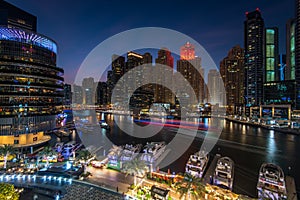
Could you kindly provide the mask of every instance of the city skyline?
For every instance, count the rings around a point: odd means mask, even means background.
[[[76,72],[86,56],[95,46],[104,40],[120,32],[134,28],[152,26],[170,28],[188,35],[200,43],[211,55],[215,63],[219,66],[220,61],[226,56],[229,49],[238,44],[243,47],[243,23],[246,18],[245,12],[255,10],[258,6],[261,11],[267,27],[279,27],[279,53],[285,53],[285,27],[288,20],[294,16],[294,2],[290,0],[282,2],[280,1],[273,1],[271,7],[267,1],[252,1],[246,4],[242,2],[229,1],[227,4],[210,2],[203,4],[200,2],[182,3],[178,2],[162,2],[164,3],[153,2],[147,7],[140,5],[136,2],[131,2],[127,4],[114,4],[117,2],[87,2],[83,5],[78,1],[74,1],[71,5],[66,2],[58,2],[54,1],[41,3],[30,0],[25,2],[10,0],[8,2],[22,8],[26,11],[38,16],[39,32],[43,34],[48,35],[52,38],[59,44],[58,66],[65,68],[65,79],[67,83],[73,83]],[[75,12],[64,12],[70,8]],[[150,12],[143,12],[146,7]],[[104,9],[110,7],[116,9]]]

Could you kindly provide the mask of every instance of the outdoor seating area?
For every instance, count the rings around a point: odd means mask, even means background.
[[[106,190],[99,187],[91,187],[91,185],[77,184],[78,183],[67,186],[66,187],[66,193],[62,199],[63,200],[72,200],[76,199],[87,200],[93,199],[94,200],[119,200],[124,199],[121,194]]]

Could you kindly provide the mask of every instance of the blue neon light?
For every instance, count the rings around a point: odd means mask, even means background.
[[[55,42],[48,38],[44,36],[37,33],[32,32],[23,30],[21,29],[4,27],[0,27],[0,40],[4,40],[13,41],[22,42],[38,46],[45,48],[55,53],[57,53],[57,46]]]

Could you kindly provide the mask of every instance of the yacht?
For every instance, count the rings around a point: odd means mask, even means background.
[[[140,152],[142,148],[142,145],[140,144],[134,145],[130,144],[126,144],[123,148],[123,150],[121,154],[120,160],[123,161],[129,161],[135,158]]]
[[[285,182],[285,179],[283,171],[280,167],[274,164],[270,163],[263,163],[261,167],[259,173],[259,177],[257,186],[258,194],[259,199],[267,199],[265,198],[276,200],[287,199],[287,194]]]
[[[234,173],[234,162],[228,157],[222,157],[218,159],[217,164],[214,175],[213,180],[214,185],[230,190],[232,190],[233,185]]]
[[[204,151],[199,151],[191,155],[186,165],[185,171],[193,176],[201,178],[203,177],[203,174],[207,166],[208,160],[209,160],[208,153]]]
[[[143,155],[142,153],[141,159],[147,162],[148,162],[152,163],[158,159],[165,150],[166,146],[165,142],[151,142],[146,144],[143,150]]]

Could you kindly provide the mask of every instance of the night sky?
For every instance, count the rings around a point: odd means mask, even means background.
[[[217,65],[226,56],[229,49],[237,44],[243,45],[243,23],[245,19],[245,12],[255,10],[258,6],[261,11],[267,27],[275,26],[279,27],[280,46],[280,53],[285,53],[285,25],[287,20],[294,17],[295,4],[295,0],[216,0],[204,1],[200,0],[188,1],[157,1],[140,1],[90,0],[6,0],[10,3],[38,17],[38,32],[50,37],[56,41],[59,47],[58,66],[64,68],[65,72],[65,80],[68,84],[73,82],[77,70],[90,51],[101,42],[110,37],[120,32],[135,28],[144,27],[161,27],[175,30],[190,36],[203,46],[210,54]],[[156,58],[157,54],[151,56]]]

